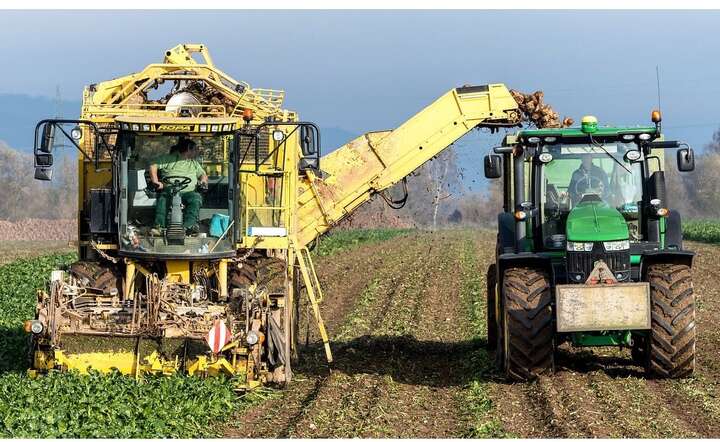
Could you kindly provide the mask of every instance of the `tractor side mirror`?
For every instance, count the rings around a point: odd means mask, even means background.
[[[691,148],[687,147],[687,148],[678,149],[677,154],[677,166],[679,171],[684,172],[688,172],[693,171],[695,167],[694,152]]]
[[[501,177],[502,173],[502,156],[498,155],[491,154],[484,157],[484,171],[485,177],[491,179],[495,179]]]
[[[40,142],[40,146],[39,150],[46,153],[50,153],[53,147],[55,138],[55,124],[51,122],[46,122],[43,126],[41,133],[42,133]]]

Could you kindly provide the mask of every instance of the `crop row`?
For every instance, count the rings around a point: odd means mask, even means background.
[[[709,243],[720,243],[720,220],[691,220],[689,221],[683,221],[683,235],[684,239]]]

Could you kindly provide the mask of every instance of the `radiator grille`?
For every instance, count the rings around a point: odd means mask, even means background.
[[[594,263],[599,260],[603,260],[613,272],[624,272],[630,270],[630,250],[606,252],[603,247],[602,243],[595,243],[592,252],[580,252],[568,251],[566,256],[568,273],[575,274],[582,274],[582,282],[588,277],[594,266]]]

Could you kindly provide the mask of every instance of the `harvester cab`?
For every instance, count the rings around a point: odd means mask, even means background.
[[[669,377],[680,377],[692,373],[694,365],[694,309],[690,271],[693,253],[683,249],[680,213],[671,209],[665,184],[664,161],[666,149],[677,149],[677,166],[680,171],[691,171],[694,167],[693,150],[682,143],[662,140],[659,112],[653,112],[654,127],[599,127],[594,117],[584,117],[581,126],[574,128],[526,130],[505,137],[503,145],[485,159],[486,177],[502,177],[504,186],[503,211],[498,217],[499,231],[495,263],[488,273],[489,344],[497,350],[499,364],[512,379],[527,379],[553,370],[555,347],[565,341],[577,346],[623,346],[632,348],[632,356],[652,374]]]
[[[33,329],[33,373],[54,369],[117,371],[127,374],[186,372],[201,375],[226,375],[239,377],[244,388],[268,382],[284,383],[291,379],[290,359],[296,352],[297,327],[295,311],[301,287],[296,269],[302,269],[306,290],[319,289],[307,249],[295,239],[297,182],[320,174],[320,132],[315,124],[299,121],[295,113],[281,108],[284,92],[251,88],[216,69],[203,45],[180,45],[166,52],[164,63],[150,65],[141,72],[90,86],[85,90],[81,120],[41,120],[35,131],[36,179],[51,180],[53,151],[63,137],[79,150],[79,260],[64,271],[54,272],[48,291],[41,291]],[[163,84],[171,86],[167,95],[152,100],[149,94]],[[317,307],[315,314],[327,342]],[[203,63],[190,57],[200,52]]]

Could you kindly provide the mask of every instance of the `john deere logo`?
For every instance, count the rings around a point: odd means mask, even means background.
[[[185,131],[192,131],[194,126],[190,125],[176,125],[164,124],[157,127],[157,131],[172,131],[176,132]]]

